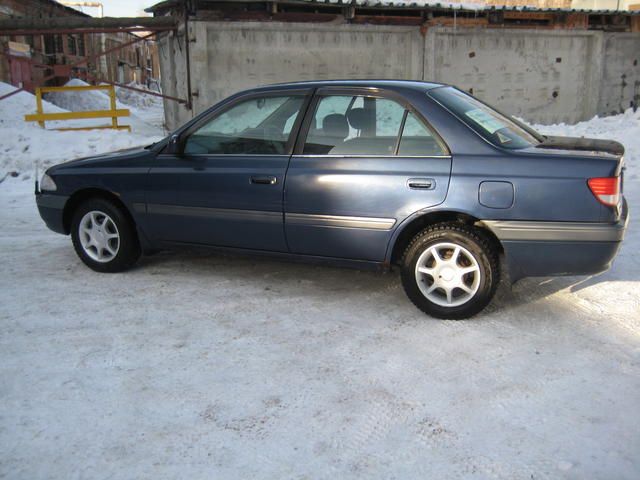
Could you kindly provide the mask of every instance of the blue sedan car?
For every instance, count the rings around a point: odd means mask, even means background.
[[[212,107],[155,145],[70,162],[49,168],[35,190],[39,212],[50,229],[71,236],[77,254],[88,267],[100,272],[120,272],[132,266],[143,253],[183,246],[203,246],[368,267],[400,268],[403,287],[411,301],[424,312],[438,318],[461,319],[478,313],[491,301],[503,270],[513,282],[527,276],[593,274],[607,269],[618,251],[629,216],[622,192],[624,146],[612,141],[543,136],[453,86],[411,81],[320,81],[274,85],[241,92]]]

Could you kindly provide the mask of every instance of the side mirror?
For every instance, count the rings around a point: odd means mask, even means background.
[[[170,153],[177,154],[179,153],[179,137],[176,133],[170,137],[169,144],[169,149]]]

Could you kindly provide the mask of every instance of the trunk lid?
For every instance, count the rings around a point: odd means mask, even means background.
[[[624,161],[623,156],[625,152],[624,146],[617,141],[579,137],[545,136],[543,141],[532,149],[542,153],[582,158],[584,162],[576,172],[584,172],[586,186],[589,179],[619,177],[619,183],[620,203],[615,206],[603,206],[600,221],[616,221],[620,218],[624,186]]]

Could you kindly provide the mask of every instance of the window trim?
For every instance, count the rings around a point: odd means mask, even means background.
[[[374,87],[325,86],[316,89],[311,100],[307,106],[306,114],[298,132],[296,141],[293,150],[293,156],[307,158],[313,157],[338,158],[451,158],[451,150],[443,138],[424,116],[404,97],[399,93],[395,91]],[[349,96],[347,95],[372,97],[391,100],[396,102],[405,109],[401,126],[397,135],[394,153],[390,155],[354,154],[304,154],[304,148],[311,124],[316,112],[318,105],[322,98],[329,96]],[[445,150],[445,155],[397,155],[401,137],[404,130],[404,124],[409,111],[433,133],[436,140]]]
[[[244,95],[241,95],[205,113],[193,123],[178,133],[179,137],[179,141],[178,152],[174,153],[161,153],[167,155],[187,157],[249,157],[258,156],[265,157],[292,156],[293,148],[298,137],[300,127],[305,117],[310,102],[313,97],[313,89],[291,89],[273,90],[258,92],[250,92]],[[257,98],[280,97],[284,96],[293,97],[303,97],[303,101],[286,143],[284,152],[279,154],[269,154],[247,153],[234,154],[216,153],[190,154],[185,153],[184,150],[187,138],[214,118],[223,114],[232,108],[243,102]]]
[[[394,150],[394,156],[396,156],[397,158],[404,131],[404,130],[409,111],[407,108],[405,108],[398,133]]]

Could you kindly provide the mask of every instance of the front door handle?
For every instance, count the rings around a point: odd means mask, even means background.
[[[435,180],[430,178],[411,178],[407,180],[407,185],[410,189],[431,190],[435,188]]]
[[[275,185],[277,182],[277,178],[274,176],[252,176],[251,175],[250,180],[252,184],[269,185]]]

